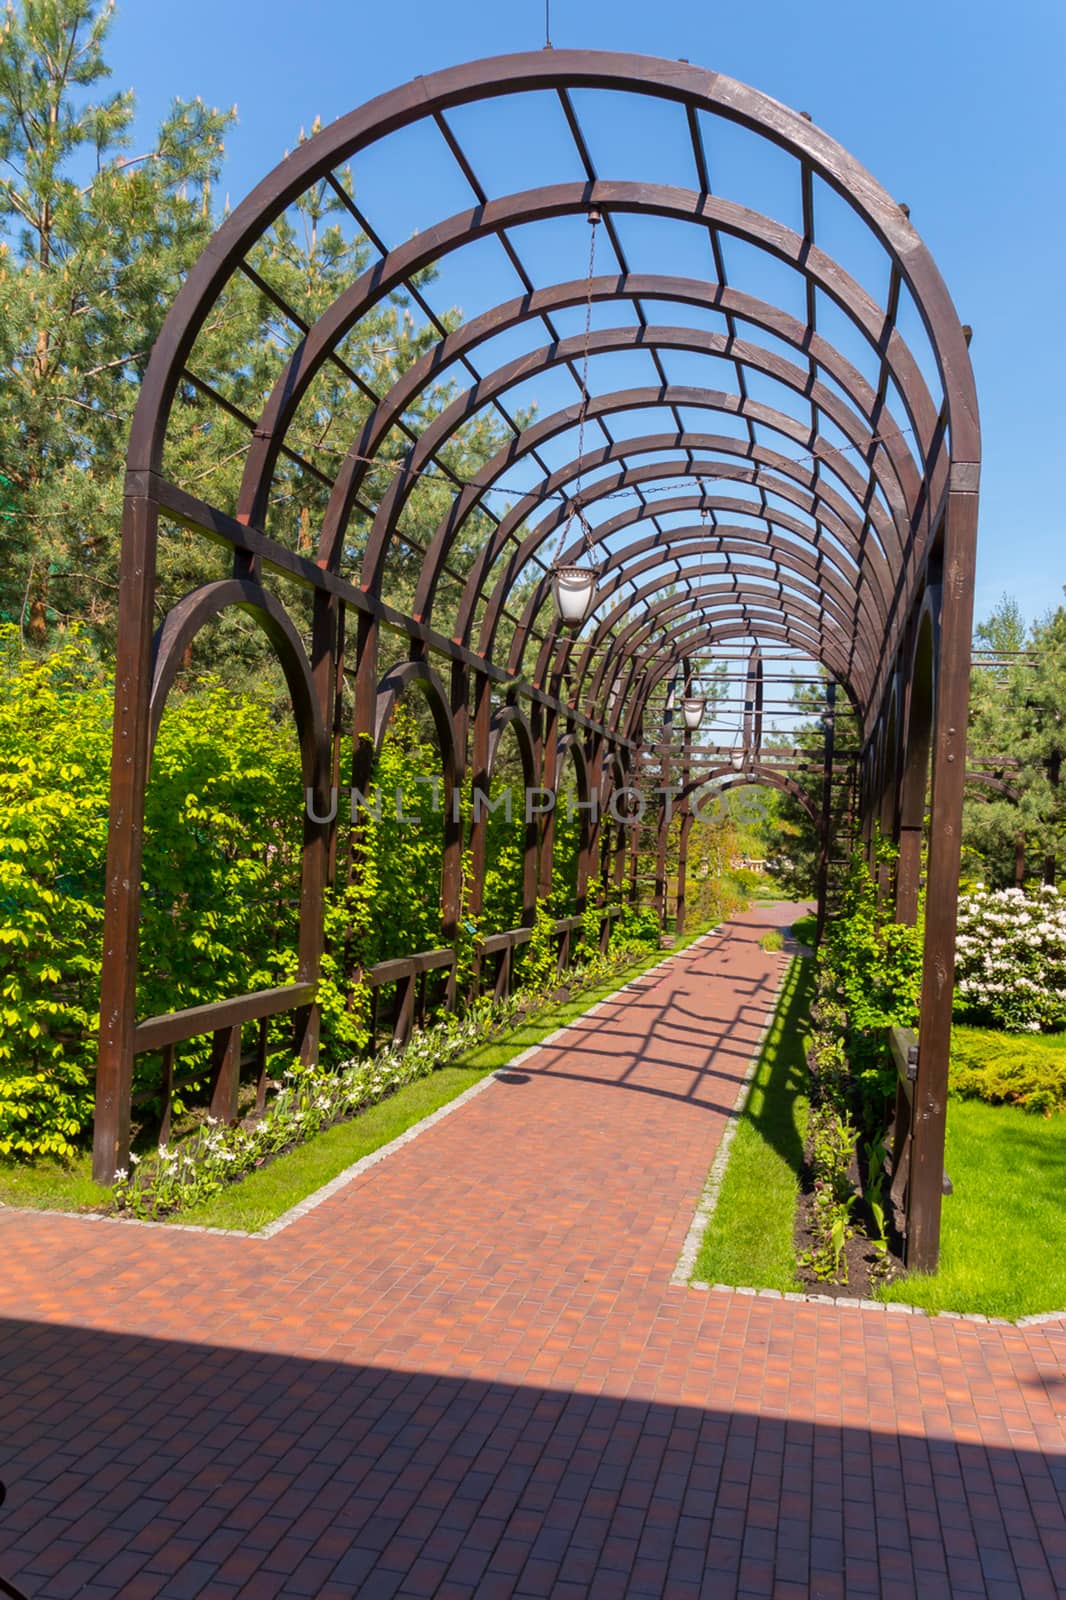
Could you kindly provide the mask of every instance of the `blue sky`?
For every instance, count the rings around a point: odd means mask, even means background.
[[[964,320],[972,323],[985,446],[977,614],[982,616],[1007,590],[1031,617],[1060,601],[1066,577],[1066,522],[1059,490],[1064,428],[1062,369],[1066,340],[1059,308],[1066,257],[1066,123],[1062,117],[1066,11],[1058,0],[1025,0],[1008,7],[982,0],[898,0],[892,8],[783,0],[731,8],[680,0],[552,0],[552,39],[557,46],[601,47],[683,58],[732,75],[806,112],[864,162],[892,194],[910,205],[912,220],[932,249]],[[411,76],[477,57],[543,45],[544,0],[450,0],[371,5],[322,0],[126,0],[119,8],[108,49],[117,85],[137,91],[142,138],[177,94],[238,108],[239,123],[229,136],[224,183],[236,203],[319,115],[324,123]],[[624,146],[626,129],[602,128],[600,139]]]

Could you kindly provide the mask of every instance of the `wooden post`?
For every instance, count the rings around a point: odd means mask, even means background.
[[[681,805],[677,874],[677,886],[675,910],[675,938],[679,939],[683,935],[687,917],[687,865],[690,837],[693,821],[690,796],[686,793],[691,776],[691,753],[692,734],[686,727],[683,732],[681,775],[681,788],[684,795]]]
[[[212,1056],[210,1114],[221,1122],[231,1123],[237,1119],[241,1055],[241,1026],[238,1024],[217,1030],[213,1035]]]
[[[269,1019],[264,1017],[259,1021],[256,1051],[256,1110],[261,1113],[265,1108],[268,1077],[268,1041]]]
[[[325,893],[336,865],[336,815],[327,823],[316,823],[304,809],[299,936],[298,941],[298,979],[314,982],[318,978],[324,945]],[[329,748],[315,753],[319,769],[315,775],[316,815],[332,814],[329,791],[331,773],[339,766],[339,747],[334,728],[334,703],[339,667],[338,603],[325,591],[315,590],[313,602],[311,669],[314,687]],[[321,1017],[317,1001],[297,1012],[297,1050],[302,1064],[313,1065],[318,1057]]]
[[[540,786],[557,800],[558,782],[558,713],[552,708],[540,707],[542,734],[540,745]],[[541,823],[537,891],[539,900],[548,901],[552,888],[554,843],[555,837],[555,804],[545,815]]]
[[[671,757],[670,742],[672,733],[677,679],[675,675],[668,686],[662,726],[662,751],[660,763],[660,786],[664,791],[656,827],[656,861],[653,906],[659,920],[660,931],[665,931],[667,916],[667,902],[666,881],[669,825],[666,790],[669,786],[671,773]]]
[[[413,970],[397,980],[397,1006],[392,1038],[395,1044],[405,1044],[410,1035],[414,1019],[416,991],[416,979]]]
[[[176,1046],[171,1044],[164,1047],[162,1051],[161,1108],[161,1116],[158,1142],[161,1146],[169,1141],[171,1131],[173,1087]]]
[[[139,948],[139,917],[145,796],[149,762],[149,704],[159,503],[150,496],[132,495],[124,501],[119,588],[119,606],[108,845],[104,898],[104,924],[99,1046],[94,1123],[93,1178],[98,1184],[111,1185],[116,1171],[129,1165],[133,1045]]]
[[[919,1036],[920,1044],[918,1075],[915,1087],[908,1217],[907,1263],[910,1268],[931,1273],[938,1267],[948,1078],[964,784],[977,514],[976,469],[955,463],[951,468],[953,485],[948,495],[944,529],[943,578],[932,770],[931,819]]]
[[[816,884],[817,909],[816,945],[820,946],[825,930],[828,907],[828,889],[832,812],[832,791],[835,739],[835,717],[837,685],[835,679],[830,679],[827,685],[823,748],[823,763],[819,851]]]

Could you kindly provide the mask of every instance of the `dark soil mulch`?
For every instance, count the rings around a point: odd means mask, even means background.
[[[901,1220],[889,1202],[888,1237],[888,1266],[880,1259],[874,1245],[876,1233],[872,1215],[864,1201],[856,1201],[851,1214],[853,1230],[845,1244],[838,1281],[829,1281],[819,1277],[803,1264],[803,1257],[812,1250],[814,1243],[812,1230],[814,1195],[813,1181],[808,1150],[801,1178],[801,1189],[797,1210],[794,1235],[797,1258],[797,1276],[804,1290],[833,1298],[875,1298],[880,1287],[903,1273],[903,1238],[899,1226]],[[859,1159],[853,1159],[851,1175],[857,1189],[860,1181]]]

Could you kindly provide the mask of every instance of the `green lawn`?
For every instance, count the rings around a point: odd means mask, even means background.
[[[91,1211],[103,1208],[108,1202],[111,1190],[94,1184],[91,1177],[91,1156],[87,1151],[68,1164],[46,1159],[24,1164],[0,1160],[0,1205],[71,1211]]]
[[[1045,1118],[1011,1106],[994,1106],[952,1098],[948,1106],[946,1164],[955,1192],[943,1200],[940,1271],[933,1277],[912,1276],[899,1280],[887,1290],[887,1298],[921,1306],[931,1311],[945,1309],[1011,1317],[1066,1308],[1066,1113]]]
[[[721,1192],[699,1252],[693,1276],[704,1282],[793,1290],[798,1288],[793,1233],[808,1114],[806,1091],[808,1076],[804,1053],[807,1012],[813,989],[813,962],[798,957],[791,962],[763,1048],[747,1104],[733,1140]]]
[[[814,948],[817,930],[817,914],[809,913],[801,917],[792,925],[791,932],[794,938],[800,943],[809,947]]]
[[[201,1205],[174,1215],[168,1221],[253,1231],[273,1220],[358,1160],[386,1144],[529,1047],[576,1018],[598,1002],[666,957],[662,950],[653,950],[595,989],[584,991],[571,1001],[549,1007],[489,1045],[473,1050],[464,1059],[408,1086],[356,1118],[340,1124],[286,1154]],[[43,1159],[27,1164],[0,1162],[0,1204],[67,1211],[106,1210],[110,1191],[91,1182],[91,1156],[85,1152],[68,1165]],[[674,954],[707,930],[698,926],[673,946]]]

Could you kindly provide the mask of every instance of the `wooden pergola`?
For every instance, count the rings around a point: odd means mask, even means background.
[[[235,1102],[242,1024],[292,1011],[303,1058],[316,1058],[324,892],[334,865],[331,792],[347,780],[362,788],[399,696],[417,688],[432,711],[446,784],[488,786],[502,730],[517,734],[527,783],[554,792],[570,758],[583,800],[672,764],[686,800],[705,782],[766,781],[795,793],[824,828],[821,897],[824,915],[832,784],[857,780],[859,819],[868,839],[876,822],[900,844],[894,893],[899,917],[914,920],[926,841],[925,956],[910,1179],[908,1260],[934,1265],[939,1229],[979,468],[979,423],[967,341],[939,272],[901,205],[812,121],[742,84],[690,64],[620,54],[549,49],[470,64],[418,79],[355,110],[295,149],[226,220],[188,277],[164,324],[143,383],[127,457],[94,1173],[106,1182],[128,1156],[133,1057],[212,1033],[220,1104]],[[298,980],[289,986],[145,1020],[135,1015],[143,815],[154,737],[180,662],[199,630],[234,606],[259,623],[287,677],[311,805],[305,822]],[[325,184],[374,259],[312,323],[248,260],[274,223],[312,187]],[[258,415],[241,412],[197,370],[198,339],[234,282],[251,277],[293,334]],[[760,747],[764,660],[774,650],[812,663],[828,685],[824,771],[804,783]],[[236,502],[211,505],[165,466],[169,418],[188,392],[243,422],[249,438]],[[715,651],[735,652],[746,708],[742,771],[678,730],[673,704]],[[401,291],[434,335],[424,353],[382,391],[345,360],[345,338],[391,294]],[[365,397],[365,421],[326,464],[296,451],[292,432],[326,368]],[[158,544],[176,525],[224,547],[232,572],[187,594],[155,629]],[[425,269],[455,273],[488,243],[506,263],[514,292],[456,325],[432,306]],[[718,180],[719,138],[727,134],[771,155],[790,185],[786,221],[729,197]],[[415,233],[390,244],[362,206],[359,164],[372,153],[425,208]],[[457,931],[464,850],[471,851],[473,901],[485,848],[484,819],[465,825],[446,814],[442,900],[445,947]],[[310,554],[272,518],[281,463],[316,483],[323,507]],[[596,159],[591,122],[652,117],[643,174],[627,180]],[[587,560],[599,569],[593,612],[577,632],[562,626],[551,601],[553,567]],[[625,850],[591,819],[581,839],[579,899],[622,881]],[[456,479],[448,450],[473,420],[491,414],[505,441],[469,482]],[[598,266],[554,278],[559,226],[589,217],[601,240]],[[538,154],[529,119],[544,116],[559,134],[543,147],[544,182],[508,190],[483,176],[521,148],[523,174]],[[433,213],[433,187],[414,183],[414,139],[448,162],[467,203]],[[431,539],[419,543],[409,527],[412,496],[425,477],[449,484],[450,503]],[[526,912],[550,884],[554,821],[546,815],[527,843]],[[834,752],[831,704],[837,695],[855,711],[862,751]],[[418,575],[409,611],[388,599],[390,570],[401,557]],[[530,415],[514,397],[533,381],[562,400]],[[426,423],[418,406],[446,381],[454,388]],[[310,596],[311,627],[298,623],[293,586]],[[383,635],[401,640],[403,660],[385,668]],[[831,249],[842,227],[851,240],[851,270]],[[456,566],[475,529],[485,529],[473,559]],[[506,954],[524,930],[492,935]]]

